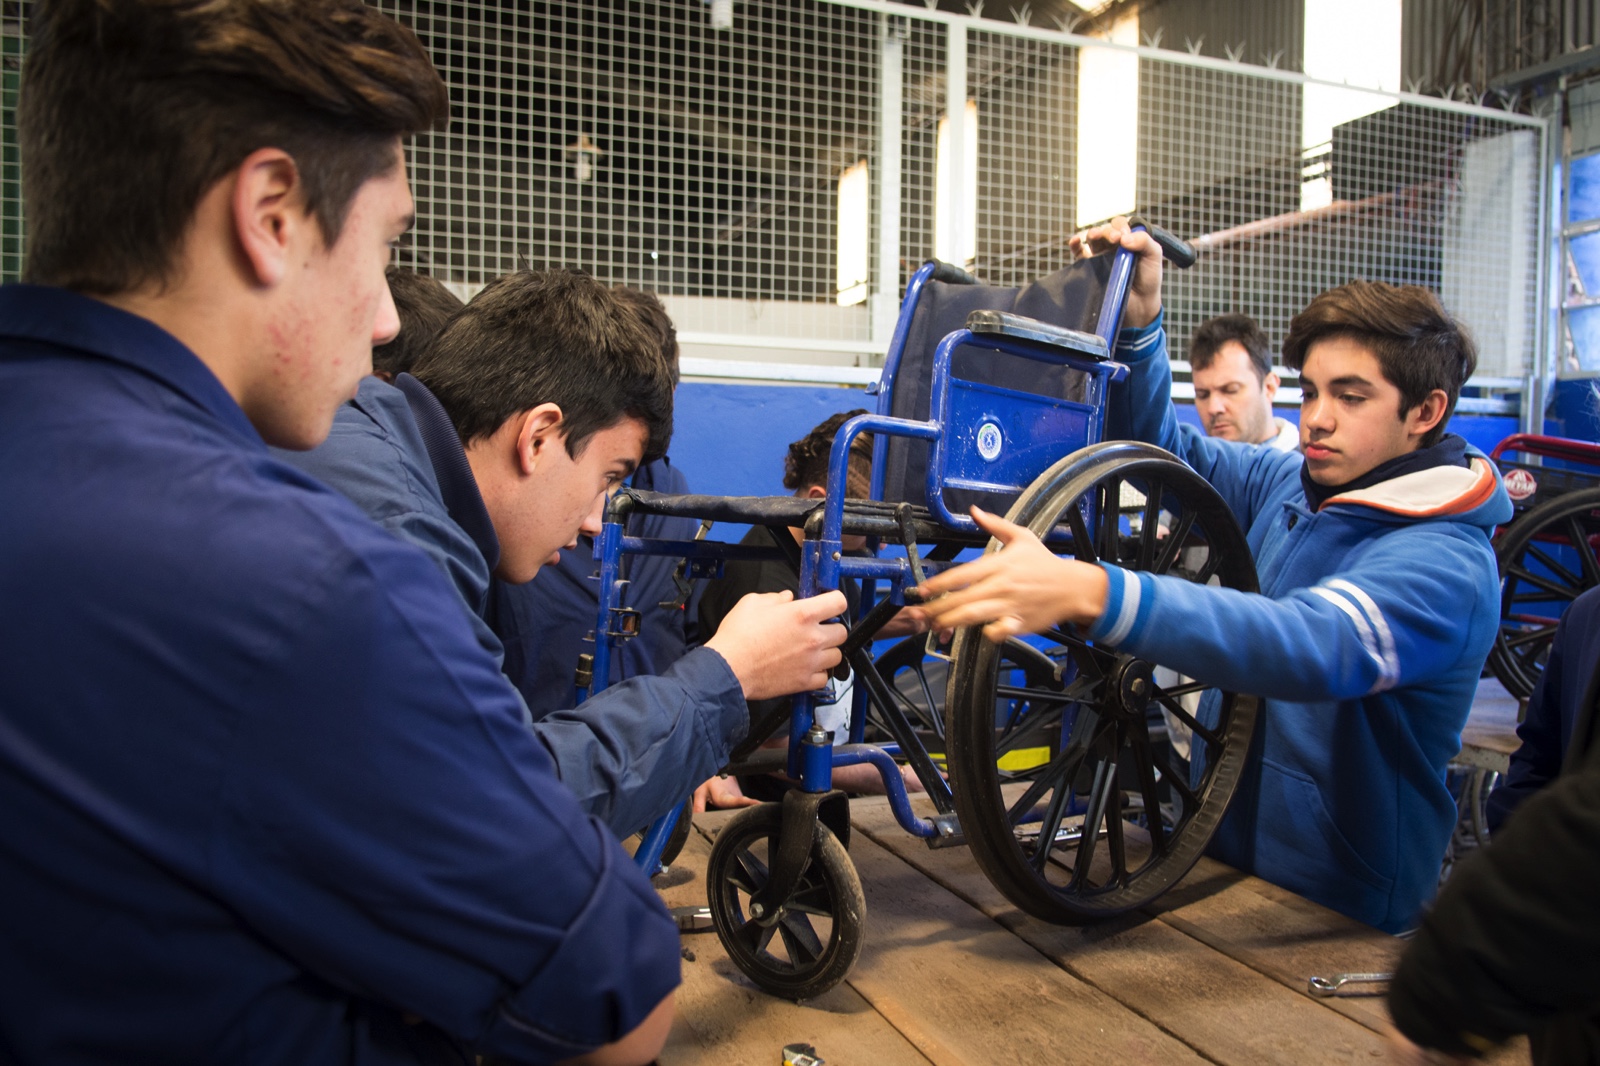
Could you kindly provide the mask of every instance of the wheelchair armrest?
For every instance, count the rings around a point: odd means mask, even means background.
[[[1055,325],[1012,313],[990,310],[972,311],[967,320],[966,328],[975,334],[996,334],[1047,345],[1072,352],[1098,362],[1108,361],[1110,354],[1106,341],[1096,335]]]

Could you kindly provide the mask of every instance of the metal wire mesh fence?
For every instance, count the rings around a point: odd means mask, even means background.
[[[1254,315],[1275,342],[1314,293],[1354,277],[1427,285],[1475,330],[1484,353],[1480,375],[1519,377],[1536,365],[1545,129],[1538,119],[1420,97],[1372,94],[1318,146],[1302,143],[1307,94],[1343,91],[1283,71],[872,0],[476,0],[375,0],[416,30],[450,87],[454,118],[448,131],[415,137],[408,154],[419,217],[400,259],[468,291],[509,268],[573,267],[663,294],[688,343],[763,351],[769,360],[871,363],[887,344],[893,305],[910,270],[936,252],[966,260],[986,282],[1017,285],[1065,263],[1069,236],[1085,223],[1131,208],[1199,243],[1203,258],[1191,272],[1169,275],[1165,301],[1175,357],[1203,319],[1230,310]],[[12,117],[26,1],[8,3],[0,32],[4,69],[0,271],[16,277],[22,228]]]

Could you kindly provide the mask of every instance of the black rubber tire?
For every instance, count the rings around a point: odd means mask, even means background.
[[[712,847],[706,874],[708,901],[716,932],[733,962],[762,990],[781,998],[797,1001],[818,997],[842,981],[857,960],[863,943],[865,901],[857,871],[834,833],[818,822],[809,858],[793,895],[783,904],[777,920],[766,927],[750,918],[745,908],[750,896],[764,888],[782,823],[782,804],[770,803],[744,809],[725,824]],[[776,939],[783,957],[771,950]],[[826,923],[827,929],[818,931],[818,920]]]
[[[1146,663],[1057,629],[1030,654],[1062,666],[1046,681],[1010,645],[994,646],[973,626],[957,634],[946,706],[949,765],[959,820],[974,857],[991,881],[1018,907],[1049,922],[1076,924],[1124,913],[1158,897],[1192,868],[1215,831],[1243,771],[1259,707],[1256,697],[1218,692],[1216,720],[1193,738],[1207,753],[1198,781],[1170,753],[1156,705],[1188,715],[1177,700],[1200,685],[1160,687]],[[1138,443],[1112,442],[1081,449],[1042,474],[1019,498],[1007,517],[1079,558],[1106,560],[1131,569],[1170,573],[1247,592],[1258,589],[1251,552],[1227,505],[1199,475],[1166,451]],[[1152,848],[1144,862],[1129,864],[1123,824],[1126,799],[1142,803]],[[1083,821],[1096,829],[1063,842],[1065,815],[1081,794],[1088,799]],[[1046,748],[1049,760],[1009,771],[999,765],[1009,749]],[[1096,881],[1093,862],[1103,834],[1112,868]],[[1123,485],[1143,491],[1143,503],[1132,510],[1123,503]],[[1008,803],[1001,786],[1027,782],[1023,794]],[[1091,533],[1082,505],[1092,501],[1096,527]],[[1043,809],[1039,830],[1029,833],[1033,815]],[[1185,562],[1205,546],[1203,562]],[[1004,689],[1000,684],[1002,662],[1009,664]],[[1137,532],[1127,519],[1143,515]]]
[[[1501,621],[1488,660],[1489,669],[1515,699],[1528,699],[1541,677],[1560,614],[1581,593],[1600,584],[1600,562],[1593,551],[1577,551],[1577,569],[1557,559],[1551,550],[1600,537],[1600,489],[1586,489],[1562,494],[1525,512],[1501,531],[1494,544],[1501,581]],[[1552,615],[1547,605],[1536,615],[1529,615],[1526,605],[1559,603],[1561,609]]]

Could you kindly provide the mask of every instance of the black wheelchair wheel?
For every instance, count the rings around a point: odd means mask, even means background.
[[[775,914],[761,921],[748,914],[751,897],[767,885],[769,868],[775,857],[782,820],[781,804],[765,804],[745,809],[728,821],[712,846],[706,876],[709,906],[716,931],[731,959],[759,988],[775,996],[796,1001],[817,997],[842,981],[861,953],[865,903],[859,878],[843,846],[829,829],[818,822],[810,855],[794,891]]]
[[[1494,545],[1501,579],[1501,621],[1489,658],[1489,669],[1515,699],[1528,699],[1540,679],[1561,614],[1578,595],[1600,584],[1600,564],[1595,553],[1600,546],[1600,489],[1588,489],[1562,494],[1527,511],[1502,530]]]
[[[1123,913],[1155,899],[1191,869],[1216,829],[1242,772],[1259,706],[1258,699],[1156,674],[1156,665],[1085,640],[1067,629],[995,646],[973,627],[958,632],[946,703],[949,766],[959,821],[976,861],[994,884],[1018,907],[1049,922],[1075,924]],[[1113,442],[1082,449],[1053,466],[1021,495],[1008,516],[1068,555],[1243,591],[1258,589],[1250,548],[1227,506],[1203,479],[1169,453],[1148,445]],[[1168,735],[1168,723],[1189,736],[1186,758]],[[1142,825],[1143,833],[1127,833],[1127,823]]]

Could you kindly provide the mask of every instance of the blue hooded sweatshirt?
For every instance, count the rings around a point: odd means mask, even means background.
[[[1457,811],[1444,783],[1499,619],[1498,577],[1489,535],[1513,513],[1494,465],[1469,446],[1467,466],[1436,466],[1334,496],[1313,512],[1301,483],[1299,453],[1211,438],[1176,420],[1165,337],[1160,319],[1143,329],[1122,331],[1116,357],[1131,367],[1128,382],[1109,402],[1107,436],[1142,440],[1172,451],[1212,483],[1244,529],[1258,569],[1261,594],[1248,594],[1107,566],[1111,595],[1089,636],[1211,684],[1265,697],[1250,760],[1210,850],[1218,859],[1383,930],[1396,933],[1412,926],[1434,890]]]

